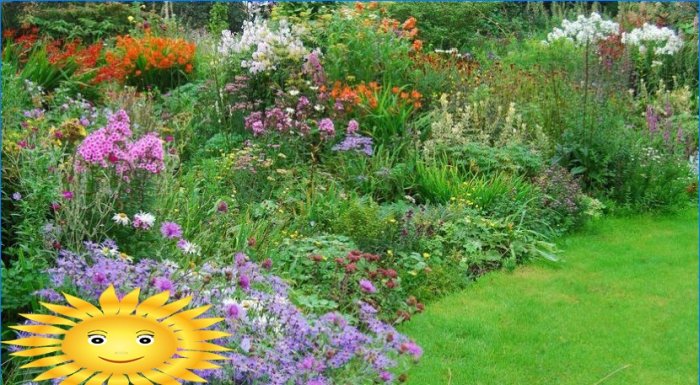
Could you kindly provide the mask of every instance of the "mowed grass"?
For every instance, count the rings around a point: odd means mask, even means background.
[[[600,220],[577,234],[560,240],[562,262],[556,265],[537,262],[510,272],[489,273],[468,289],[439,301],[401,328],[424,348],[424,356],[419,364],[410,370],[408,384],[421,385],[446,384],[460,385],[483,384],[611,385],[622,384],[648,385],[696,384],[698,379],[698,224],[696,208],[668,216],[641,216]]]

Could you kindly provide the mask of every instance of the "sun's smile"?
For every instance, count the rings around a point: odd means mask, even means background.
[[[113,360],[98,356],[101,359],[108,362],[115,363],[127,363],[136,361],[141,359],[145,357],[140,357],[128,360]]]

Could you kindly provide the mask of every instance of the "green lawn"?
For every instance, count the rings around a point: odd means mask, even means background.
[[[612,385],[621,384],[648,385],[696,384],[698,377],[698,227],[697,212],[693,209],[671,216],[645,216],[599,220],[578,234],[560,240],[562,262],[554,266],[539,262],[508,272],[490,273],[468,289],[429,306],[426,311],[401,328],[425,348],[424,358],[409,373],[409,384],[420,385],[445,384],[461,385],[482,384]]]

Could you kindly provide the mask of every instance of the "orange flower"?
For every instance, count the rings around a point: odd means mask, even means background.
[[[422,96],[419,91],[413,90],[411,93],[411,97],[414,99],[419,100]]]
[[[355,5],[355,9],[358,11],[363,11],[364,7],[364,5],[360,2],[356,2]]]
[[[188,63],[185,67],[185,72],[187,73],[191,73],[193,69],[193,65]]]
[[[370,2],[368,5],[368,9],[371,10],[373,10],[377,8],[378,7],[378,3],[376,2]]]
[[[400,90],[399,87],[395,86],[393,87],[392,88],[392,93],[394,94],[398,94]]]
[[[400,98],[403,99],[407,99],[409,98],[409,94],[406,92],[401,92],[400,94]]]
[[[403,24],[403,26],[402,26],[404,30],[410,30],[415,28],[416,24],[416,19],[413,17],[409,17]]]
[[[143,73],[139,70],[136,70],[134,74],[136,75],[134,76],[138,76],[137,77],[141,75]]]
[[[417,39],[413,43],[413,47],[414,51],[419,51],[421,50],[423,45],[422,41]]]

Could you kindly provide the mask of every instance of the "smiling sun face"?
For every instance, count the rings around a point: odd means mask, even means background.
[[[59,315],[22,314],[26,318],[41,324],[35,325],[13,326],[14,329],[38,335],[5,342],[31,348],[12,354],[24,357],[33,357],[55,353],[59,354],[37,359],[21,368],[51,367],[33,380],[39,381],[65,377],[61,385],[98,385],[106,382],[110,385],[149,385],[153,383],[170,385],[179,384],[178,379],[196,382],[207,382],[189,370],[215,369],[219,367],[207,361],[226,359],[212,351],[226,351],[227,349],[205,341],[228,336],[227,333],[204,329],[222,320],[218,318],[196,319],[210,307],[205,306],[185,311],[180,311],[191,302],[191,296],[168,304],[169,292],[163,292],[138,303],[139,289],[134,290],[119,300],[112,285],[99,298],[100,308],[76,297],[63,293],[70,306],[41,303],[45,307]],[[63,339],[43,337],[46,335],[63,335]]]

